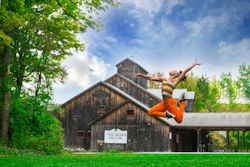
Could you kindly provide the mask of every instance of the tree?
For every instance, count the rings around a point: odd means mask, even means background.
[[[208,98],[208,108],[209,112],[215,112],[216,110],[216,106],[217,108],[220,96],[220,92],[219,81],[216,80],[216,78],[212,78],[209,83],[209,94],[207,98]]]
[[[239,73],[240,75],[237,82],[237,87],[242,90],[240,91],[242,92],[244,97],[248,100],[250,100],[250,65],[244,64],[243,64],[239,66]]]
[[[97,29],[101,26],[99,21],[94,19],[93,15],[105,10],[108,6],[117,4],[112,0],[48,0],[44,1],[40,0],[29,0],[31,1],[15,0],[11,1],[3,0],[0,7],[0,50],[1,60],[0,64],[1,70],[0,82],[1,94],[1,109],[0,114],[1,124],[0,129],[2,134],[0,137],[4,137],[8,136],[9,105],[13,98],[20,98],[25,95],[34,96],[38,99],[43,106],[47,106],[51,99],[52,87],[52,83],[56,81],[62,81],[66,75],[66,71],[61,65],[61,61],[71,54],[72,50],[83,50],[84,46],[77,38],[77,33],[84,33],[89,28],[93,28]],[[25,88],[24,84],[29,85],[29,89]],[[10,98],[11,89],[14,97]]]
[[[151,89],[159,89],[161,87],[161,83],[160,82],[152,81],[148,81],[148,88]],[[152,74],[152,76],[163,77],[164,75],[164,73],[159,71],[160,72],[156,72]]]
[[[195,92],[196,95],[195,98],[194,106],[196,111],[208,111],[209,106],[208,105],[209,89],[209,81],[207,77],[203,76],[197,80],[197,86]]]
[[[192,71],[191,73],[187,75],[185,80],[178,85],[177,88],[187,89],[189,91],[194,91],[196,90],[197,82],[199,78],[196,76],[195,77]]]
[[[234,81],[233,82],[232,77],[230,73],[226,74],[224,73],[222,73],[220,82],[220,86],[222,90],[220,91],[222,92],[221,96],[227,99],[229,103],[229,108],[230,108],[236,98],[236,85]]]
[[[13,44],[13,40],[11,36],[13,32],[13,30],[18,28],[21,24],[22,26],[23,21],[20,17],[11,11],[15,6],[18,8],[20,3],[14,2],[3,1],[1,6],[0,7],[0,61],[0,100],[1,98],[0,107],[0,138],[4,139],[8,138],[8,132],[9,118],[11,94],[10,91],[10,82],[9,80],[11,79],[10,75],[11,55],[11,49]],[[6,9],[6,4],[8,4],[9,9]]]
[[[10,59],[9,52],[7,48],[4,48],[2,52],[0,54],[1,67],[0,68],[0,126],[1,130],[0,137],[4,139],[8,138],[8,129],[9,119],[5,119],[8,118],[9,118],[10,106],[10,97],[9,80],[9,71]]]

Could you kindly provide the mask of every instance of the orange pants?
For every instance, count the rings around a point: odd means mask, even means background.
[[[167,110],[171,113],[175,115],[175,119],[177,123],[181,123],[183,119],[183,113],[185,106],[186,102],[185,101],[181,102],[179,109],[178,110],[177,104],[177,100],[173,98],[170,98],[157,104],[151,108],[148,112],[149,115],[155,116],[166,117],[166,110]]]

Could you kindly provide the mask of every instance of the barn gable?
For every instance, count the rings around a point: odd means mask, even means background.
[[[127,58],[116,65],[117,69],[117,73],[118,73],[126,77],[137,84],[146,89],[147,87],[147,80],[143,78],[136,78],[132,77],[132,74],[139,73],[141,73],[147,75],[148,73],[148,71],[146,70],[141,66],[132,60],[128,58]]]
[[[114,91],[115,92],[120,95],[124,97],[128,101],[124,101],[124,104],[128,102],[129,101],[141,108],[142,113],[143,112],[146,112],[146,114],[149,109],[150,108],[133,97],[117,88],[114,86],[108,83],[104,82],[101,83],[103,84]],[[170,124],[169,124],[164,120],[163,120],[159,117],[155,117],[149,116],[155,119],[157,119],[161,121],[163,123],[169,126],[173,126]],[[106,116],[115,111],[115,108],[113,108],[113,109],[106,113],[106,114],[99,118],[97,118],[97,120],[101,119]],[[124,106],[123,105],[123,103],[121,103],[120,106]],[[119,106],[116,106],[117,109]],[[91,126],[91,123],[90,124]]]
[[[148,115],[146,110],[135,103],[129,100],[120,105],[110,112],[107,113],[99,118],[98,118],[89,124],[91,126],[95,124],[107,124],[112,125],[110,124],[117,125],[134,125],[132,124],[142,125],[161,124],[165,123],[155,117]]]
[[[105,82],[106,82],[116,87],[126,93],[133,97],[139,101],[147,106],[151,107],[161,101],[161,99],[156,96],[148,91],[144,88],[125,77],[124,76],[117,73],[118,74],[116,74],[105,80]]]
[[[116,66],[118,69],[119,72],[119,69],[123,67],[124,66],[128,67],[126,66],[128,65],[133,65],[137,66],[139,71],[141,71],[146,74],[149,72],[143,67],[134,61],[129,58],[127,58],[123,60],[117,64],[116,65]]]
[[[89,148],[90,144],[90,133],[90,128],[87,126],[90,122],[99,117],[112,110],[117,106],[123,103],[127,100],[126,97],[122,96],[111,89],[101,82],[99,82],[83,92],[68,101],[62,105],[63,110],[58,117],[61,122],[64,129],[64,138],[66,146],[72,146],[76,145],[86,147],[84,148]]]

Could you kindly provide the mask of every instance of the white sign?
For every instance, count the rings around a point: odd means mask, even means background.
[[[118,129],[113,129],[109,131],[107,130],[105,130],[104,135],[104,143],[110,143],[123,144],[127,144],[127,131],[123,131]]]

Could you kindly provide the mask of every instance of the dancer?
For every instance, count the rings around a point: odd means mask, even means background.
[[[173,114],[175,116],[173,116],[175,120],[177,123],[181,123],[183,119],[183,113],[186,103],[185,99],[184,98],[184,93],[182,96],[180,103],[179,110],[177,104],[177,100],[172,97],[172,93],[176,86],[182,81],[186,78],[185,74],[191,70],[191,69],[197,65],[201,65],[201,63],[198,63],[196,58],[194,62],[194,63],[183,71],[179,71],[179,72],[175,70],[169,72],[169,78],[162,77],[150,76],[138,73],[133,75],[135,77],[140,77],[153,81],[162,82],[162,92],[163,100],[162,102],[157,104],[151,108],[148,112],[148,114],[154,116],[158,116],[166,118],[166,117],[171,118],[171,116],[169,115]],[[167,110],[172,114],[168,114],[169,113],[165,111]]]

